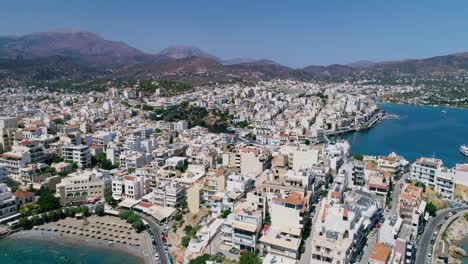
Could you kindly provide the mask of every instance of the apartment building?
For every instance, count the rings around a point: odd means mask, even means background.
[[[5,183],[0,183],[0,222],[5,219],[17,213],[17,202],[10,189]]]
[[[399,202],[397,206],[397,215],[401,218],[403,222],[417,228],[421,228],[421,224],[423,220],[426,206],[426,202],[422,198],[423,188],[411,185],[405,184],[402,189],[399,198]]]
[[[208,175],[205,180],[204,182],[203,189],[203,199],[206,201],[211,201],[213,196],[214,196],[219,192],[224,192],[226,187],[226,179],[225,170],[223,169],[218,169],[213,173]]]
[[[168,207],[178,207],[184,199],[186,194],[186,188],[182,185],[176,182],[170,181],[160,181],[158,187],[153,189],[153,203],[157,205]]]
[[[254,180],[250,177],[234,173],[229,173],[227,176],[226,187],[226,191],[233,192],[238,192],[243,194],[244,195],[252,189],[254,184]]]
[[[63,178],[61,182],[56,185],[57,191],[59,193],[61,201],[64,203],[70,203],[77,204],[87,202],[88,199],[100,198],[104,198],[107,194],[112,194],[112,182],[111,177],[101,172],[95,171],[80,171],[68,175],[67,177]]]
[[[429,186],[437,192],[439,192],[444,198],[449,199],[453,199],[455,186],[454,178],[456,174],[455,170],[445,168],[443,164],[442,160],[439,159],[422,157],[415,161],[411,166],[411,178],[418,180]]]
[[[296,192],[285,196],[280,196],[272,198],[272,202],[270,211],[271,225],[260,239],[260,251],[263,256],[270,254],[281,256],[296,260],[299,256],[303,230],[310,222],[309,213],[310,215],[310,192],[305,195]]]
[[[313,226],[312,243],[312,253],[310,263],[336,263],[347,264],[354,263],[355,258],[359,253],[364,245],[364,227],[363,223],[364,219],[362,218],[359,210],[350,210],[341,204],[331,203],[323,200],[317,221]]]
[[[244,147],[239,150],[240,154],[240,169],[242,175],[249,175],[256,176],[260,175],[263,171],[271,166],[271,156],[268,150],[264,149],[248,147]]]
[[[263,216],[261,212],[251,207],[245,203],[239,203],[236,207],[233,213],[228,218],[223,227],[223,243],[231,246],[236,248],[250,251],[254,251],[257,247],[259,235],[262,227],[262,222]]]
[[[31,156],[29,152],[24,148],[20,148],[1,154],[0,155],[0,167],[4,168],[8,176],[14,180],[21,181],[21,177],[20,170],[21,168],[25,168],[27,165],[31,163]]]
[[[10,151],[14,141],[16,132],[18,126],[16,117],[9,117],[1,116],[0,119],[0,153],[8,151]]]
[[[84,145],[77,145],[67,144],[63,146],[62,147],[62,155],[65,161],[74,162],[78,164],[78,167],[83,168],[90,167],[91,165],[91,154],[88,146]]]
[[[145,194],[144,183],[144,176],[139,176],[141,177],[127,175],[125,176],[119,176],[112,180],[112,194],[115,199],[119,200],[125,198],[136,200],[140,199]]]
[[[354,160],[353,172],[353,181],[354,185],[363,186],[364,186],[366,182],[364,173],[365,163],[362,161],[358,160]]]

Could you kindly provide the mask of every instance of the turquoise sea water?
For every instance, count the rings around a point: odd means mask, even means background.
[[[443,160],[445,165],[451,167],[458,163],[468,163],[468,157],[464,157],[459,151],[460,145],[464,144],[468,145],[468,110],[449,108],[390,104],[381,104],[380,107],[390,114],[397,114],[401,119],[395,119],[385,120],[368,130],[345,134],[340,137],[350,140],[353,154],[384,155],[394,152],[404,157],[411,162],[422,156],[430,157],[434,156]]]
[[[458,243],[458,245],[462,248],[467,252],[468,252],[468,237],[465,237],[463,240]],[[464,264],[468,264],[468,257],[464,257],[462,260],[462,263]]]
[[[3,264],[84,264],[92,264],[96,263],[103,264],[136,264],[142,262],[138,258],[112,251],[93,248],[87,248],[41,241],[35,241],[15,240],[6,238],[0,240],[0,263]]]

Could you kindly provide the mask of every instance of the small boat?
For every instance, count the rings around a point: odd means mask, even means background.
[[[443,113],[447,113],[447,111],[445,110],[440,111]]]
[[[468,156],[468,146],[466,145],[461,145],[460,147],[460,151],[463,155]]]

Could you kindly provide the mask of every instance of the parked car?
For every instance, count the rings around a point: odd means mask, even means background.
[[[239,249],[235,248],[232,248],[228,251],[232,254],[238,254],[239,253]]]

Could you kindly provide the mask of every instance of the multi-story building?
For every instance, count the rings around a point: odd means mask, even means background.
[[[103,199],[107,195],[112,194],[112,189],[111,185],[112,181],[110,177],[100,172],[94,171],[80,171],[68,175],[67,177],[63,178],[61,182],[56,186],[58,192],[63,203],[83,203],[90,199],[99,198]]]
[[[203,186],[203,199],[206,201],[211,201],[212,197],[217,194],[216,193],[220,192],[224,192],[226,187],[226,181],[225,170],[223,169],[219,169],[214,172],[214,173],[207,176]]]
[[[331,204],[323,200],[317,220],[313,227],[312,242],[312,251],[310,263],[338,263],[347,264],[354,263],[356,257],[362,249],[364,245],[364,230],[363,219],[359,210],[349,210],[344,206],[340,204]]]
[[[234,211],[231,215],[230,220],[226,221],[225,225],[223,227],[223,235],[224,243],[236,248],[250,251],[254,251],[257,247],[259,235],[262,227],[262,218],[263,220],[262,212],[252,208],[246,203],[242,203],[237,205]]]
[[[302,239],[302,234],[304,229],[310,222],[309,213],[310,215],[310,192],[305,196],[300,193],[292,193],[284,197],[279,196],[272,199],[272,203],[270,211],[271,225],[267,231],[263,235],[260,239],[260,251],[262,255],[271,254],[289,258],[294,260],[298,258],[300,251],[300,246]]]
[[[142,176],[136,177],[138,176],[131,176],[128,175],[124,176],[117,177],[112,180],[112,195],[118,200],[125,198],[137,200],[141,198],[145,194],[144,183],[144,177]]]
[[[364,173],[365,163],[362,161],[358,160],[354,160],[353,174],[353,181],[354,185],[364,186],[366,181],[365,178]]]
[[[17,181],[21,181],[21,177],[20,170],[21,168],[25,168],[27,165],[31,163],[31,156],[27,149],[23,148],[19,148],[12,151],[0,154],[0,167],[3,167],[10,178]]]
[[[160,181],[157,188],[153,189],[154,197],[152,202],[157,205],[168,207],[178,207],[184,199],[186,192],[186,188],[182,185],[176,182],[170,181]]]
[[[417,228],[421,228],[421,224],[423,220],[425,212],[426,202],[422,198],[423,188],[411,185],[404,185],[399,197],[399,202],[397,206],[397,213],[399,217],[403,220],[403,222]]]
[[[242,175],[249,175],[256,176],[260,175],[263,171],[271,166],[271,156],[269,151],[263,149],[257,148],[248,147],[244,147],[239,150],[240,154],[240,167]]]
[[[451,170],[444,167],[442,160],[433,158],[427,158],[423,157],[415,161],[411,166],[411,177],[420,181],[429,186],[437,192],[439,192],[444,198],[449,199],[453,199],[455,186],[454,179],[455,174],[456,174],[455,170]]]
[[[7,151],[10,151],[13,144],[17,127],[17,121],[16,117],[7,117],[4,116],[0,117],[0,153]]]
[[[234,173],[230,173],[227,177],[226,186],[226,191],[233,192],[241,192],[239,193],[245,194],[252,189],[254,184],[254,180],[250,177],[249,177]]]
[[[10,189],[6,184],[2,183],[0,183],[0,222],[6,218],[16,214],[17,212],[17,202]]]
[[[91,156],[90,151],[88,146],[84,145],[76,145],[69,144],[62,146],[62,155],[65,161],[68,161],[77,163],[80,168],[85,168],[91,166]]]

